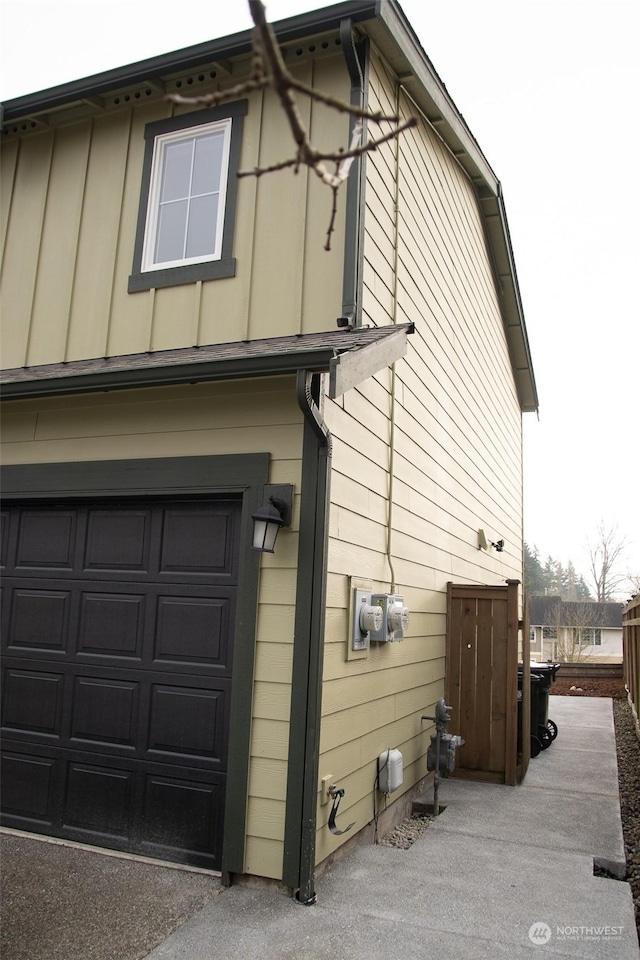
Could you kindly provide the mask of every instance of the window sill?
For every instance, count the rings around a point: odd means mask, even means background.
[[[236,258],[229,258],[220,260],[131,274],[128,283],[128,292],[133,293],[158,288],[194,283],[198,281],[203,281],[234,277],[236,273]]]

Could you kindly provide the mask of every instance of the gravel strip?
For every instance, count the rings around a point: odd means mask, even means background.
[[[379,841],[379,845],[403,849],[407,849],[413,844],[416,839],[423,834],[433,820],[434,816],[416,814],[400,822],[394,830]]]
[[[613,704],[616,739],[621,813],[627,868],[627,880],[631,886],[636,914],[636,924],[640,934],[640,741],[636,732],[635,720],[629,703],[625,700],[614,700]]]

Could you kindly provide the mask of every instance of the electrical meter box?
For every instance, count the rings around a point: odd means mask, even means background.
[[[380,643],[397,641],[402,640],[409,624],[409,610],[404,604],[403,597],[398,595],[384,594],[372,594],[371,603],[381,608],[382,612],[382,622],[378,630],[370,630],[370,641]]]

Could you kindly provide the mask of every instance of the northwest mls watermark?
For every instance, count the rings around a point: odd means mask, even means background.
[[[528,933],[529,939],[535,946],[543,946],[551,942],[587,941],[598,942],[618,941],[622,940],[624,927],[620,925],[557,925],[551,926],[543,921],[537,921],[530,926]]]

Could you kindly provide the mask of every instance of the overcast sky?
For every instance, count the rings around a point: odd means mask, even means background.
[[[401,5],[434,65],[502,183],[540,401],[540,415],[525,414],[525,538],[545,557],[573,562],[587,576],[587,542],[595,539],[600,521],[628,540],[626,570],[640,575],[640,403],[638,282],[640,278],[638,138],[640,3],[636,0],[404,0]],[[154,0],[150,3],[95,0],[1,0],[0,99],[5,100],[250,27],[246,0]],[[266,0],[269,19],[276,20],[322,6],[322,0]]]

